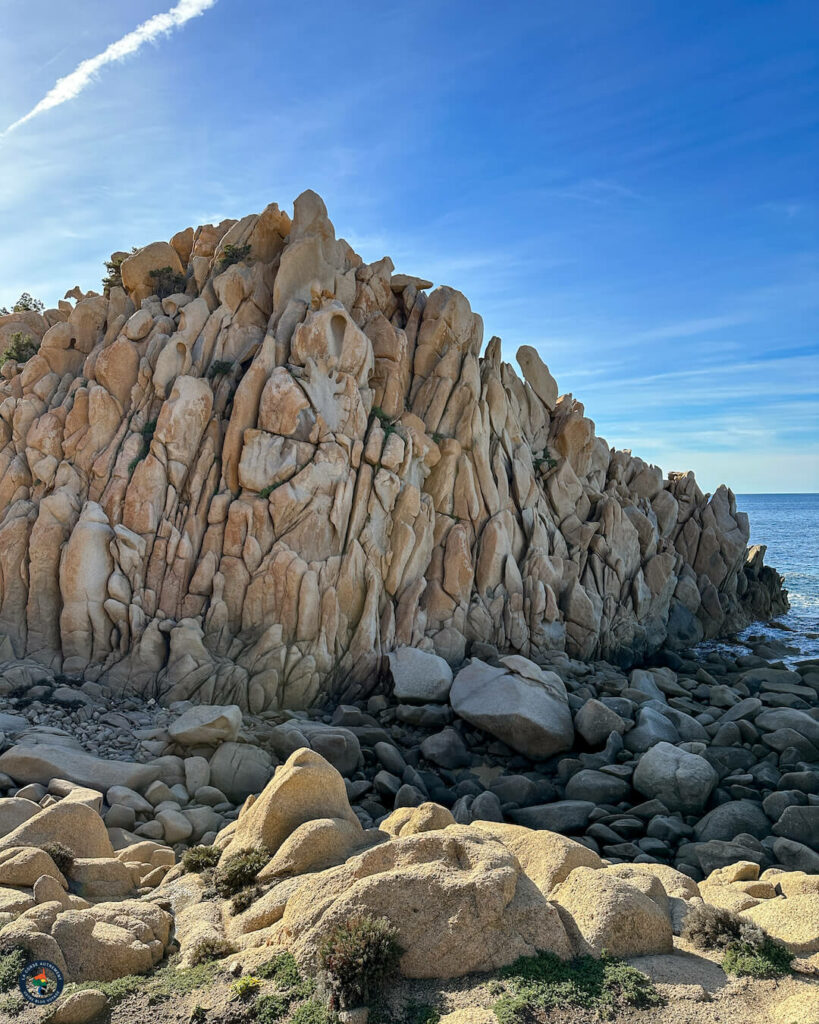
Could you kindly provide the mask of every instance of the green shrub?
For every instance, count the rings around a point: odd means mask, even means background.
[[[217,360],[212,363],[207,372],[208,379],[213,379],[218,376],[225,375],[233,369],[234,362],[229,360]]]
[[[22,331],[18,331],[11,334],[8,345],[0,357],[0,366],[10,360],[21,364],[25,363],[37,353],[40,344]]]
[[[663,1005],[663,999],[646,976],[623,962],[605,955],[598,959],[588,956],[571,961],[563,961],[551,953],[545,952],[533,957],[521,958],[499,973],[503,994],[493,1008],[500,1024],[517,1024],[536,1012],[575,1007],[596,1012],[600,1017],[611,1018],[623,1007],[647,1008]]]
[[[249,908],[262,894],[262,889],[258,886],[249,886],[235,894],[231,900],[230,909],[231,913],[235,915],[241,913]]]
[[[24,1002],[21,996],[8,995],[0,998],[0,1020],[5,1019],[12,1019],[18,1017],[30,1004]]]
[[[231,265],[247,259],[251,252],[251,248],[250,244],[238,245],[228,243],[223,248],[219,258],[219,268],[222,272]]]
[[[283,1018],[288,1012],[292,1001],[286,994],[276,993],[258,997],[254,1006],[254,1019],[260,1024],[274,1024]]]
[[[292,988],[302,982],[302,975],[294,956],[289,951],[277,955],[257,969],[257,976],[266,980],[272,980],[279,988],[286,989]]]
[[[233,982],[231,986],[231,990],[236,998],[244,1002],[249,1000],[256,995],[262,984],[260,979],[253,975],[245,975]]]
[[[204,1024],[207,1017],[207,1013],[204,1007],[199,1004],[197,1004],[192,1011],[189,1018],[189,1024]]]
[[[186,279],[184,275],[175,273],[170,265],[162,268],[150,270],[149,275],[154,283],[154,293],[161,299],[177,293],[184,292],[186,287]]]
[[[293,1012],[290,1019],[290,1024],[334,1024],[337,1018],[323,1003],[316,999],[312,999],[297,1006]]]
[[[738,942],[760,947],[766,937],[764,931],[752,921],[726,909],[703,903],[692,908],[686,917],[681,936],[698,948],[706,950],[720,950]]]
[[[375,918],[369,915],[363,915],[349,920],[332,931],[321,946],[319,953],[320,962],[328,977],[334,998],[343,1008],[365,1004],[378,993],[384,981],[396,971],[402,951],[397,941],[397,931],[387,918]]]
[[[200,873],[217,865],[222,853],[218,847],[198,845],[189,848],[182,854],[182,864],[185,871],[189,873]]]
[[[723,970],[729,974],[762,978],[772,978],[784,975],[790,972],[794,955],[780,943],[766,935],[761,944],[755,944],[747,942],[734,942],[729,945],[722,960]]]
[[[42,846],[43,851],[49,855],[61,873],[65,874],[71,871],[74,861],[74,852],[64,844],[58,841],[49,841]]]
[[[133,459],[129,465],[129,475],[131,475],[138,464],[146,457],[150,450],[150,446],[154,435],[157,424],[157,420],[155,419],[148,422],[142,427],[140,432],[142,436],[142,445],[140,453]]]
[[[113,253],[110,260],[103,261],[107,272],[102,281],[103,293],[107,298],[114,287],[122,287],[122,281],[121,270],[122,264],[128,256],[138,251],[137,247],[133,247],[131,253],[119,252]]]
[[[21,947],[15,946],[0,954],[0,992],[7,992],[17,986],[20,974],[29,961],[28,953]]]
[[[252,884],[261,868],[268,862],[269,857],[265,851],[254,849],[244,849],[233,854],[217,867],[214,877],[214,883],[217,893],[223,897],[233,896],[242,889]]]
[[[407,1006],[405,1012],[404,1024],[439,1024],[441,1016],[438,1010],[427,1004],[422,1004],[414,1002],[410,1002]]]
[[[0,315],[5,315],[27,311],[42,313],[45,307],[42,301],[33,297],[27,292],[23,292],[18,300],[13,305],[10,309],[6,307],[0,307]]]
[[[224,958],[235,951],[233,945],[226,940],[212,937],[203,937],[194,943],[189,954],[189,962],[192,967]]]

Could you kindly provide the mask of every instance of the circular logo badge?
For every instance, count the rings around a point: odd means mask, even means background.
[[[64,985],[64,978],[59,968],[51,962],[46,960],[37,960],[28,964],[21,973],[19,977],[19,987],[24,999],[36,1005],[46,1005],[57,999],[62,992]]]

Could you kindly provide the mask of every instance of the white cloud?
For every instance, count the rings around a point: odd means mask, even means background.
[[[168,34],[192,19],[201,15],[216,4],[217,0],[181,0],[170,10],[151,17],[135,29],[107,47],[102,53],[81,62],[74,71],[59,79],[54,86],[35,107],[8,127],[2,134],[7,134],[44,112],[76,98],[95,78],[98,72],[108,64],[120,61],[136,52],[146,44]]]

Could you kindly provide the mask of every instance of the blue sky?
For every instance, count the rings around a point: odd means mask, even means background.
[[[607,441],[671,469],[694,469],[705,490],[725,480],[737,491],[819,491],[819,7],[814,0],[532,3],[462,2],[277,4],[248,0],[203,0],[208,9],[99,72],[77,96],[0,135],[0,306],[28,289],[51,304],[70,287],[98,288],[104,259],[112,251],[168,237],[182,227],[261,210],[271,200],[287,207],[308,186],[323,195],[337,230],[369,261],[390,254],[399,269],[461,288],[485,319],[486,337],[501,335],[508,361],[523,342],[537,346],[564,391],[579,397]],[[173,4],[175,0],[82,0],[4,0],[0,6],[0,133],[33,110],[61,78]]]

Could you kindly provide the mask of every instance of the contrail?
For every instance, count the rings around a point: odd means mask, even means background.
[[[7,128],[2,134],[7,134],[40,114],[75,98],[93,81],[97,73],[106,65],[119,61],[136,52],[145,44],[171,32],[215,5],[218,0],[181,0],[170,10],[151,17],[119,40],[108,46],[102,53],[81,62],[76,69],[58,80],[54,86],[34,108]]]

